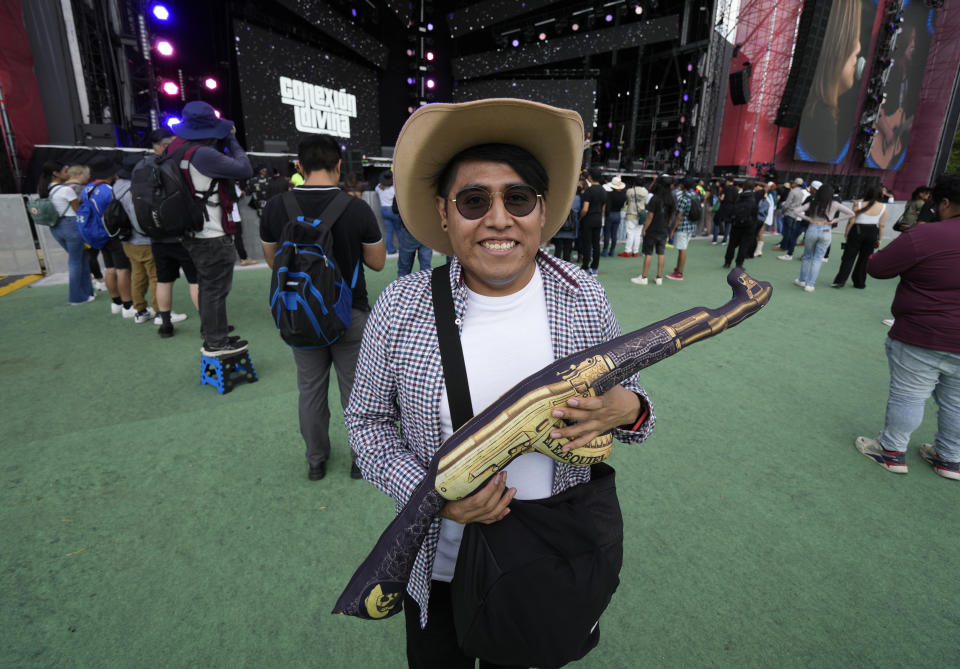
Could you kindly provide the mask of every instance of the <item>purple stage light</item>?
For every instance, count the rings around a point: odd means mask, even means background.
[[[680,156],[680,152],[679,150],[675,150],[673,153],[673,154],[675,157],[679,157]]]
[[[219,110],[214,109],[215,116],[218,118],[222,117],[221,116],[221,114]]]
[[[166,124],[171,129],[177,124],[181,123],[181,119],[174,116],[172,116],[167,119]]]
[[[162,83],[161,88],[164,93],[170,96],[176,96],[179,92],[179,86],[174,82],[169,80]]]
[[[170,18],[170,13],[167,7],[161,4],[156,4],[152,7],[151,11],[153,15],[157,20],[162,21],[168,21]]]
[[[609,149],[611,147],[611,143],[608,141],[606,142],[605,142],[604,146]]]
[[[163,40],[156,43],[156,48],[158,53],[163,56],[168,57],[174,55],[174,49],[172,45],[169,41]]]
[[[540,41],[544,41],[548,38],[547,37],[546,33],[542,32],[540,33],[539,33],[538,37]]]
[[[426,27],[428,31],[433,31],[434,29],[434,24],[432,23],[427,23],[427,25]]]
[[[682,143],[682,136],[678,136],[676,140],[677,143]]]
[[[216,90],[218,86],[218,82],[215,78],[207,77],[204,81],[204,85],[207,89],[212,90]]]
[[[643,10],[642,5],[641,7],[638,3],[634,8],[635,14],[640,15],[642,14]]]
[[[407,83],[410,85],[414,85],[416,83],[416,79],[413,77],[408,77],[407,79]]]
[[[426,87],[431,90],[435,88],[436,83],[434,79],[427,79],[426,82]]]
[[[411,49],[407,49],[406,53],[408,57],[412,57],[415,56],[415,52],[416,53],[414,49],[410,48]]]
[[[689,100],[689,95],[685,93],[683,96],[683,101],[685,101],[685,102]]]
[[[611,14],[607,14],[605,17],[605,21],[608,22],[608,23],[613,21],[613,15]]]
[[[427,51],[425,55],[427,61],[433,61],[435,58],[435,53],[431,51]]]
[[[513,39],[511,43],[513,47],[518,47],[519,45],[519,40],[517,39]]]
[[[357,11],[354,7],[353,9],[352,7],[351,12],[352,17],[356,18],[357,16]]]

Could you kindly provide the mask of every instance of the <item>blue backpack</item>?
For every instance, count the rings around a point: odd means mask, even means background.
[[[102,249],[114,237],[107,230],[104,224],[103,214],[109,204],[113,199],[112,187],[104,182],[94,182],[85,186],[81,192],[80,203],[76,214],[79,233],[84,242],[94,249]]]
[[[352,319],[352,291],[358,279],[360,262],[356,262],[349,285],[337,265],[333,253],[332,227],[351,201],[351,196],[339,191],[317,220],[304,217],[293,192],[286,192],[281,196],[289,221],[283,229],[274,261],[270,292],[270,307],[272,316],[283,340],[291,347],[305,349],[323,348],[336,342],[350,326]]]

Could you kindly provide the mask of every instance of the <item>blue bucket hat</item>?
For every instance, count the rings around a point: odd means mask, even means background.
[[[213,107],[204,101],[192,101],[185,105],[182,112],[182,122],[173,126],[174,133],[179,137],[189,140],[210,139],[210,138],[223,139],[228,135],[233,126],[233,122],[225,119],[217,118]]]

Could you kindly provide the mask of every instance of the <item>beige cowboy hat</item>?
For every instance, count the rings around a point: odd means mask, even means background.
[[[611,180],[609,184],[613,190],[620,190],[625,189],[626,185],[621,179],[620,175],[615,175]]]
[[[582,160],[584,129],[582,119],[577,112],[519,99],[496,98],[456,104],[438,103],[426,105],[416,110],[403,126],[396,143],[393,166],[395,194],[399,211],[406,228],[419,241],[441,253],[453,256],[453,249],[446,231],[441,228],[441,219],[435,205],[436,188],[435,179],[454,155],[472,146],[490,143],[510,144],[526,149],[539,161],[548,174],[549,190],[545,195],[546,218],[541,237],[542,243],[551,239],[566,219],[574,198]]]

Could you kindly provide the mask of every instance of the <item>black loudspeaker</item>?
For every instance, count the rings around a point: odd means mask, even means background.
[[[744,69],[729,74],[729,84],[731,97],[733,105],[743,105],[750,101],[750,92],[748,71]]]

